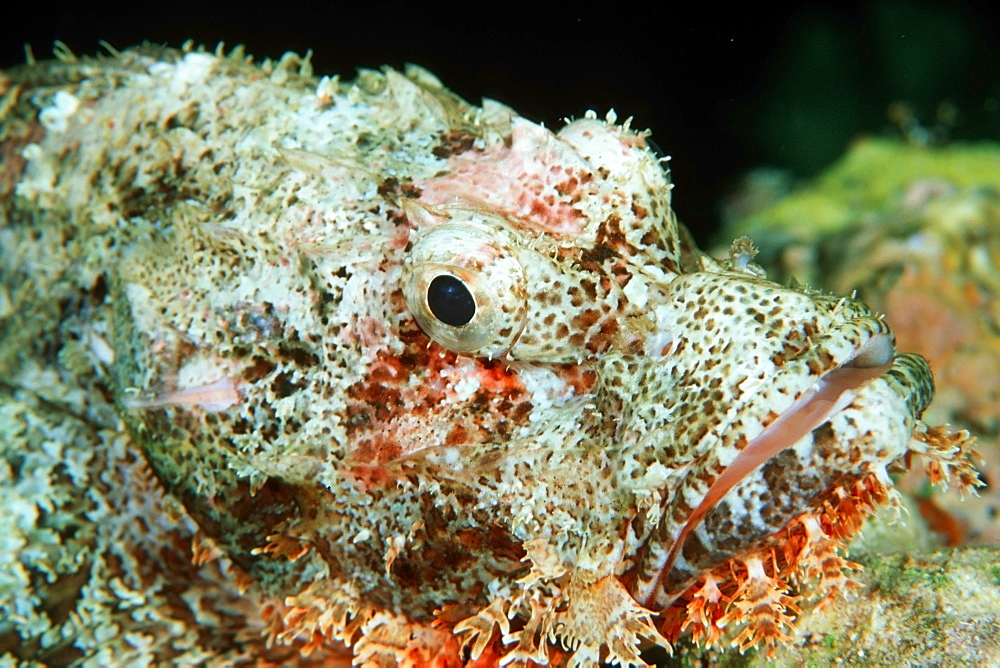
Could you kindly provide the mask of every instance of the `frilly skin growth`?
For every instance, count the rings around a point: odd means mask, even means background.
[[[244,55],[144,48],[100,58],[32,64],[2,75],[0,349],[4,562],[0,592],[0,655],[9,660],[131,662],[323,661],[341,656],[365,665],[643,664],[639,651],[690,634],[700,642],[745,648],[784,642],[801,608],[851,585],[843,545],[876,504],[895,503],[889,469],[922,458],[936,477],[972,488],[977,481],[964,453],[968,437],[920,420],[934,389],[923,358],[897,353],[890,328],[861,302],[775,284],[762,277],[748,240],[736,240],[727,261],[714,261],[694,247],[671,211],[668,173],[641,133],[590,113],[553,134],[493,101],[470,107],[423,70],[362,72],[353,83],[312,76],[307,62],[293,55],[255,67]]]

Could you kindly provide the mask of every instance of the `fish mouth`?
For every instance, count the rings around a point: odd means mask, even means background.
[[[793,445],[851,404],[861,388],[889,371],[897,358],[892,337],[884,333],[877,333],[862,344],[839,366],[825,373],[776,419],[747,444],[712,484],[700,503],[690,515],[677,536],[660,571],[660,580],[670,572],[687,538],[704,518],[730,490],[772,458]],[[654,595],[658,585],[648,594]]]

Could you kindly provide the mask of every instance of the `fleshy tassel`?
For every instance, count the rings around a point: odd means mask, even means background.
[[[455,635],[462,638],[461,643],[461,650],[469,648],[471,658],[476,661],[492,643],[494,635],[494,628],[499,627],[501,635],[510,634],[510,627],[507,614],[508,602],[501,598],[497,598],[489,606],[478,613],[458,623],[454,628]]]
[[[941,483],[946,490],[950,484],[957,484],[962,496],[978,495],[977,488],[984,485],[972,463],[972,458],[979,456],[970,449],[975,439],[965,430],[952,432],[947,425],[915,430],[910,446],[911,452],[921,455],[926,459],[925,470],[933,485]]]
[[[774,647],[777,642],[788,642],[790,638],[783,629],[792,629],[794,616],[801,611],[795,604],[796,597],[788,595],[788,585],[782,578],[767,575],[764,558],[758,556],[749,556],[742,560],[746,570],[743,581],[734,595],[728,611],[718,622],[718,627],[723,628],[731,622],[738,622],[745,626],[732,642],[733,647],[738,645],[741,653],[752,647],[767,645],[767,654],[770,658],[774,653]]]
[[[841,541],[827,534],[816,516],[811,514],[805,514],[798,519],[805,531],[805,542],[801,551],[797,558],[799,571],[808,578],[819,577],[819,586],[814,589],[820,592],[825,592],[823,599],[819,603],[816,609],[823,609],[836,595],[858,586],[846,576],[847,571],[861,569],[860,565],[847,560],[842,554],[846,549]]]
[[[302,652],[314,649],[328,641],[334,641],[348,647],[354,645],[359,631],[372,617],[371,609],[358,605],[351,591],[338,592],[333,595],[318,595],[308,589],[293,596],[286,597],[281,608],[274,611],[278,618],[272,616],[270,643],[277,645],[293,645],[297,642],[305,642]]]
[[[308,552],[311,548],[309,543],[292,536],[288,536],[283,534],[272,534],[267,536],[268,544],[262,547],[256,547],[251,550],[251,554],[255,556],[265,554],[269,554],[276,558],[283,557],[293,562]]]
[[[459,668],[461,664],[457,639],[448,631],[429,628],[409,623],[400,618],[383,613],[376,613],[361,629],[361,637],[354,647],[355,665],[388,666],[398,666],[402,668]]]
[[[198,567],[216,560],[224,554],[222,550],[215,541],[202,531],[198,530],[193,537],[192,542],[192,563]]]
[[[725,613],[726,604],[729,599],[724,595],[719,587],[721,580],[710,573],[703,577],[701,585],[694,591],[691,599],[687,605],[687,616],[680,629],[682,633],[688,626],[692,627],[691,636],[694,641],[705,646],[717,645],[721,633],[721,629],[718,624]]]

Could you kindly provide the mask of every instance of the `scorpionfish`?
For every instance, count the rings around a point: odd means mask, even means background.
[[[788,640],[802,603],[831,596],[851,585],[844,545],[877,505],[898,503],[890,471],[922,458],[933,478],[976,484],[965,450],[969,435],[920,421],[933,393],[931,371],[922,357],[898,352],[885,320],[857,300],[769,282],[744,237],[720,260],[700,253],[672,210],[666,160],[627,122],[589,112],[553,133],[492,100],[470,106],[422,69],[362,71],[353,82],[313,76],[308,61],[292,55],[257,66],[244,55],[147,47],[101,57],[29,64],[0,76],[2,248],[3,414],[9,418],[7,499],[46,495],[9,530],[25,539],[7,574],[24,592],[0,601],[19,615],[0,623],[0,650],[61,660],[225,661],[348,658],[363,665],[645,665],[642,652],[689,634],[699,643],[766,647]],[[30,470],[48,472],[47,487],[26,486]]]

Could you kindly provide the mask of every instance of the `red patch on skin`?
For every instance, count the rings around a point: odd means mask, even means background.
[[[444,392],[434,388],[443,388],[443,384],[433,380],[440,380],[440,363],[428,348],[410,345],[402,355],[394,356],[383,350],[379,351],[364,378],[347,389],[347,395],[351,400],[348,430],[358,460],[380,463],[399,457],[403,452],[398,443],[386,448],[393,433],[391,422],[403,412],[412,413],[427,411],[426,405],[437,403],[445,398]],[[419,397],[410,386],[410,377],[415,373],[421,374]]]
[[[526,418],[531,406],[525,389],[515,373],[502,361],[469,360],[432,343],[428,345],[425,334],[408,331],[399,332],[407,347],[398,356],[381,349],[362,379],[347,389],[350,416],[346,425],[354,467],[379,467],[437,445],[462,445],[500,437]],[[458,401],[453,383],[462,375],[475,376],[480,386],[466,401]],[[374,477],[367,470],[351,476],[379,485],[389,473],[385,471]]]
[[[437,205],[464,203],[473,206],[484,204],[525,224],[528,228],[560,237],[580,235],[583,231],[584,217],[575,206],[587,193],[586,184],[593,179],[585,163],[569,146],[560,142],[549,132],[536,126],[517,125],[513,130],[511,146],[498,145],[481,152],[469,152],[450,158],[448,173],[419,184],[422,194],[420,199],[426,204]]]
[[[596,372],[591,368],[582,365],[572,364],[566,366],[561,375],[568,385],[572,387],[575,395],[581,396],[593,393],[597,380]]]
[[[388,486],[395,481],[395,476],[384,466],[357,464],[348,467],[342,470],[345,476],[357,483],[361,490],[367,492],[371,491],[377,488]]]
[[[373,430],[373,436],[369,438],[362,438],[352,442],[353,448],[352,459],[362,462],[371,462],[375,464],[382,464],[399,458],[403,453],[402,445],[393,437],[391,430],[384,426]]]
[[[466,443],[468,440],[468,434],[464,427],[460,425],[455,425],[449,433],[445,441],[445,445],[458,445]]]
[[[524,393],[524,387],[515,373],[508,370],[505,363],[498,360],[481,362],[478,376],[480,383],[480,389],[485,392],[503,394],[509,397],[515,394]]]
[[[398,225],[385,241],[384,248],[386,251],[393,250],[400,250],[405,249],[410,240],[410,229],[404,225]]]

